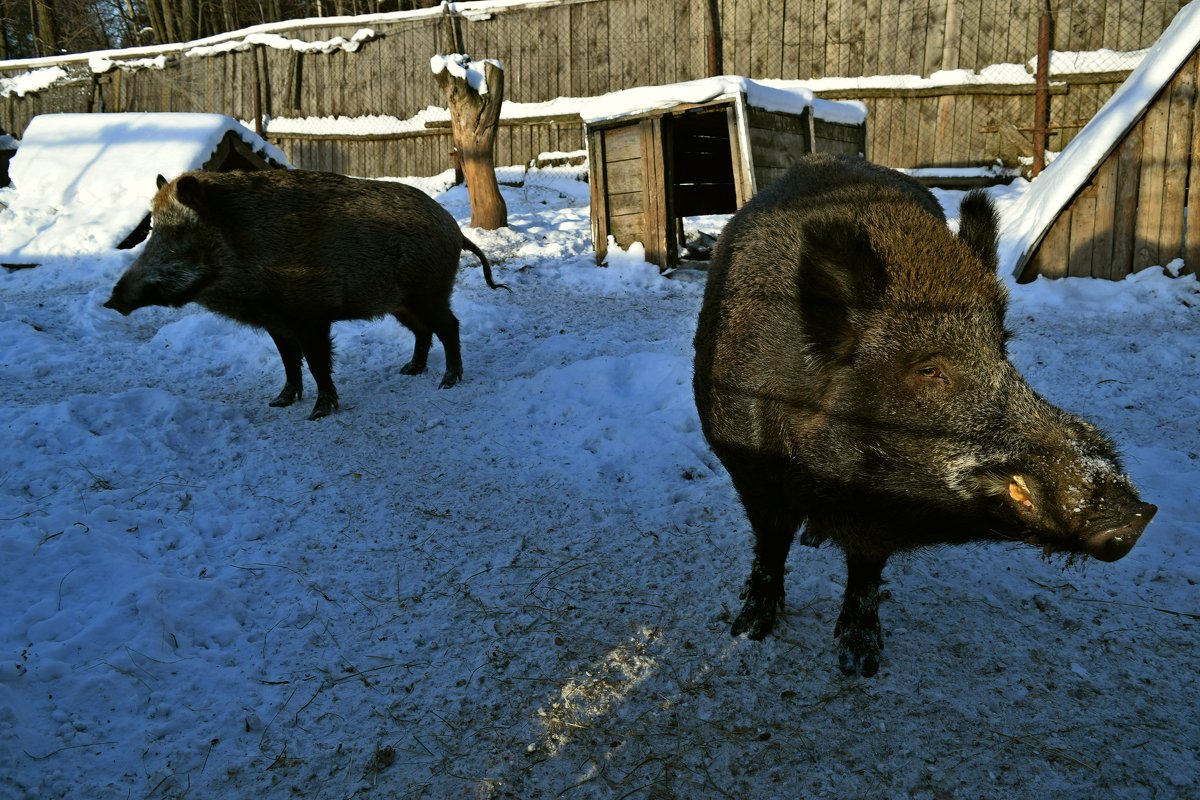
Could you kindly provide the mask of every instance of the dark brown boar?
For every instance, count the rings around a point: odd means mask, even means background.
[[[694,391],[704,433],[733,480],[755,535],[755,558],[732,632],[760,640],[771,632],[784,597],[784,564],[797,529],[804,544],[832,542],[846,555],[847,577],[843,606],[835,630],[842,672],[870,676],[878,670],[882,644],[878,607],[882,568],[891,554],[923,546],[982,540],[1022,541],[1056,551],[1115,561],[1131,549],[1157,510],[1142,501],[1121,468],[1113,444],[1092,425],[1047,403],[1019,376],[1006,355],[1006,292],[996,277],[997,220],[985,194],[972,192],[962,203],[959,235],[952,234],[932,193],[899,173],[856,160],[812,155],[759,194],[733,217],[720,238],[710,270],[695,340]]]
[[[480,259],[488,286],[496,289],[488,260],[476,245],[465,238],[449,213],[422,191],[400,183],[354,179],[328,173],[293,170],[222,173],[189,172],[169,182],[161,177],[152,206],[152,235],[144,250],[119,280],[105,306],[125,314],[148,305],[180,306],[193,301],[223,316],[267,330],[277,347],[285,370],[285,385],[270,406],[288,406],[302,397],[302,358],[306,360],[317,385],[317,398],[309,419],[324,417],[339,405],[332,377],[331,325],[334,321],[374,318],[390,314],[415,333],[414,355],[399,371],[410,376],[425,371],[433,334],[441,340],[447,361],[440,387],[454,386],[462,376],[458,320],[451,311],[450,300],[461,250],[468,249]]]

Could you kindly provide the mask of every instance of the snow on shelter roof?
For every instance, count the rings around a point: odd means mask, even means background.
[[[10,166],[11,187],[0,190],[0,263],[37,263],[47,257],[101,252],[118,246],[145,218],[156,190],[156,175],[170,178],[205,165],[227,133],[233,132],[254,151],[283,166],[288,163],[285,155],[232,118],[216,114],[184,113],[118,113],[110,114],[50,114],[37,116],[30,122]]]
[[[732,98],[743,93],[749,105],[762,110],[798,114],[811,107],[816,118],[843,124],[863,124],[867,114],[866,105],[856,101],[833,101],[818,99],[801,81],[755,80],[739,76],[720,76],[672,84],[625,89],[589,99],[579,113],[586,123],[595,123],[669,108],[683,104],[696,104]]]
[[[1167,85],[1200,44],[1200,2],[1191,2],[1179,11],[1170,25],[1126,80],[1071,142],[1031,184],[1004,216],[1013,221],[1006,234],[1008,245],[1001,254],[1001,272],[1007,269],[1016,277],[1060,212],[1065,208],[1137,121],[1160,91]]]

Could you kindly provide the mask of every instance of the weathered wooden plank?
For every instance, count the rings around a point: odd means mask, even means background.
[[[616,161],[610,159],[606,166],[606,173],[610,194],[622,192],[640,191],[643,184],[645,168],[641,159]]]
[[[642,241],[645,228],[644,215],[641,212],[610,216],[608,235],[612,236],[621,247],[625,248],[637,241]]]
[[[1109,271],[1110,277],[1119,278],[1133,271],[1133,264],[1136,245],[1141,165],[1143,126],[1139,123],[1130,130],[1116,151],[1116,181],[1117,185],[1116,208],[1114,219],[1112,253]]]
[[[1189,188],[1187,200],[1187,206],[1191,213],[1187,214],[1185,230],[1184,271],[1193,274],[1200,274],[1200,95],[1193,106],[1192,137],[1189,150]],[[1191,69],[1198,86],[1200,86],[1200,54],[1193,54],[1186,69]]]
[[[810,149],[806,133],[796,132],[787,133],[752,128],[748,131],[755,168],[765,167],[785,169],[795,164]]]
[[[1196,94],[1196,75],[1189,63],[1182,68],[1167,88],[1165,100],[1168,107],[1168,132],[1164,165],[1168,176],[1164,186],[1158,262],[1164,265],[1183,255],[1183,245],[1186,190],[1183,168],[1192,139],[1192,131]],[[1200,178],[1192,176],[1192,182]]]
[[[800,115],[771,112],[748,106],[746,110],[747,123],[749,127],[767,131],[794,132],[806,130],[807,126],[806,118]]]
[[[1095,189],[1094,224],[1091,265],[1091,273],[1093,277],[1102,278],[1120,277],[1113,275],[1113,240],[1117,207],[1117,157],[1114,152],[1099,167],[1093,181]]]
[[[611,227],[608,199],[609,191],[604,167],[606,163],[605,138],[603,131],[592,131],[588,138],[590,211],[592,240],[597,263],[602,261],[607,251],[607,234]]]
[[[652,118],[639,123],[643,136],[644,162],[643,181],[643,196],[645,219],[645,235],[646,259],[664,269],[673,264],[677,256],[675,249],[675,226],[673,218],[671,199],[672,193],[667,186],[667,131],[671,123],[670,118]]]
[[[604,130],[603,132],[606,156],[608,163],[634,159],[640,160],[642,158],[641,139],[637,125],[626,125],[622,127]]]
[[[743,205],[752,197],[755,187],[751,174],[752,162],[750,154],[744,153],[742,143],[739,136],[736,109],[732,106],[726,109],[726,116],[728,135],[730,146],[730,155],[733,171],[736,200],[739,208]]]
[[[922,74],[928,75],[942,68],[947,36],[947,4],[951,0],[930,0],[926,6],[925,21],[925,33],[924,52],[922,60]]]
[[[1168,92],[1162,92],[1151,104],[1142,120],[1143,134],[1142,157],[1136,230],[1137,241],[1134,253],[1133,271],[1149,266],[1160,264],[1160,252],[1164,243],[1162,239],[1162,219],[1167,178],[1167,155],[1169,112]]]
[[[829,15],[828,0],[814,0],[811,4],[811,16],[809,20],[812,30],[812,34],[809,59],[810,67],[810,73],[808,77],[819,78],[837,74],[831,70],[827,51],[828,35],[827,20]]]
[[[917,163],[913,166],[936,166],[944,163],[943,153],[937,148],[938,98],[923,98],[918,103],[918,119],[919,133],[917,155]]]
[[[1069,212],[1064,212],[1054,221],[1044,237],[1038,249],[1036,263],[1036,273],[1051,278],[1065,277],[1068,273],[1068,267],[1070,252],[1070,233],[1071,221]]]
[[[1094,185],[1089,185],[1078,193],[1064,216],[1069,215],[1070,219],[1068,266],[1068,275],[1072,277],[1091,277],[1095,226],[1096,199]]]

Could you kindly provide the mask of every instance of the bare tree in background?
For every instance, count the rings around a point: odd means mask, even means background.
[[[436,6],[440,0],[224,0],[0,0],[0,59],[16,59],[150,44],[187,41],[263,23],[335,14],[346,15],[410,10]]]

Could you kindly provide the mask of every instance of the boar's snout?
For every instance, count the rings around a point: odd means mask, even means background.
[[[1126,555],[1134,546],[1158,510],[1154,504],[1135,502],[1122,520],[1104,527],[1101,531],[1087,538],[1085,542],[1085,550],[1092,557],[1105,562],[1115,561]]]
[[[113,291],[109,299],[103,305],[103,307],[117,311],[123,315],[128,316],[136,306],[126,300],[122,300],[120,291],[121,287],[118,285]]]

